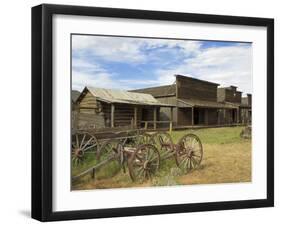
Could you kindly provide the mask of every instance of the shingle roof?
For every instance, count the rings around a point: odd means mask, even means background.
[[[111,103],[121,103],[128,104],[143,105],[164,106],[170,107],[174,106],[172,105],[161,103],[150,94],[138,93],[134,92],[130,92],[122,90],[106,89],[103,88],[89,87],[84,88],[90,91],[89,92],[99,100],[104,102]]]

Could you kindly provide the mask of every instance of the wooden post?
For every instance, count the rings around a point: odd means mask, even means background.
[[[226,109],[224,109],[223,112],[223,124],[226,124]]]
[[[208,125],[208,108],[206,108],[205,111],[205,124]]]
[[[154,130],[156,130],[156,126],[157,114],[157,109],[158,108],[154,107],[153,112],[153,124]]]
[[[137,127],[137,112],[138,108],[136,107],[134,107],[134,125],[136,129]]]
[[[169,126],[169,131],[171,134],[172,131],[172,127],[173,123],[174,122],[170,121]]]
[[[148,126],[148,122],[146,120],[145,123],[144,129],[147,130]]]
[[[191,123],[193,127],[194,124],[194,107],[192,107]]]
[[[114,114],[115,108],[114,104],[111,104],[111,127],[114,127]]]
[[[237,108],[237,122],[238,124],[240,120],[239,113],[239,108]]]
[[[170,134],[172,132],[173,120],[173,107],[171,107],[170,110],[170,119],[169,130]]]

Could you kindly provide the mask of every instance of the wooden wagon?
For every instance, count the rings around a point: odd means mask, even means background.
[[[95,158],[95,164],[90,166],[86,169],[72,176],[72,180],[74,181],[87,174],[91,174],[94,180],[96,176],[96,171],[113,161],[117,162],[125,173],[127,167],[132,181],[143,181],[152,177],[158,170],[160,165],[165,159],[174,158],[177,166],[185,172],[187,172],[198,167],[202,161],[203,155],[203,148],[200,140],[195,134],[185,134],[175,145],[169,133],[163,132],[162,131],[149,133],[144,130],[139,129],[117,128],[115,130],[111,130],[95,131],[76,131],[72,136],[72,161],[74,165],[79,164],[89,155]]]

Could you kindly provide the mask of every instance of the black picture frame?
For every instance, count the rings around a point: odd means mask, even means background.
[[[42,221],[71,220],[76,219],[118,217],[128,216],[158,214],[203,211],[236,209],[266,207],[270,207],[274,206],[274,19],[231,16],[196,14],[171,12],[151,11],[126,9],[55,5],[43,4],[32,8],[32,218]],[[52,111],[52,19],[54,14],[75,15],[118,18],[139,19],[190,22],[235,25],[260,26],[267,28],[267,151],[267,198],[254,200],[240,201],[211,202],[207,203],[183,204],[177,204],[153,206],[84,210],[79,210],[55,212],[52,209]]]

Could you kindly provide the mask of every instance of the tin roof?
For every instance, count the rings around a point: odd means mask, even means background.
[[[147,105],[169,107],[173,107],[174,105],[167,104],[161,103],[157,100],[150,94],[138,93],[134,92],[130,92],[122,90],[108,89],[92,87],[85,87],[88,91],[100,101],[108,103],[122,103],[126,104],[143,105]]]

